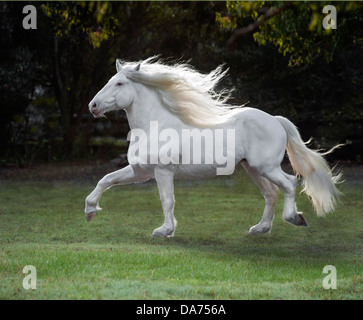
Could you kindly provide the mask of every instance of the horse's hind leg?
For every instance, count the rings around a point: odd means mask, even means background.
[[[274,212],[277,198],[279,193],[279,188],[274,184],[267,179],[260,175],[257,170],[249,166],[246,160],[243,160],[241,163],[243,167],[258,187],[263,195],[265,202],[265,206],[262,218],[260,222],[256,226],[251,227],[248,234],[251,235],[262,233],[270,232],[274,216]]]
[[[301,213],[302,212],[298,212],[295,204],[295,194],[296,190],[297,180],[295,176],[289,175],[282,171],[281,167],[279,166],[270,171],[266,171],[262,174],[264,176],[283,190],[285,195],[284,205],[283,218],[288,222],[293,224],[297,226],[307,226],[307,224]]]
[[[160,227],[154,230],[152,234],[153,237],[173,237],[176,225],[176,221],[174,217],[174,202],[174,176],[173,172],[168,170],[157,167],[155,170],[155,177],[159,191],[161,201],[165,217],[164,224]]]

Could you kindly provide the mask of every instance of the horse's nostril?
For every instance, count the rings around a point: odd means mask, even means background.
[[[97,104],[95,103],[93,103],[91,109],[92,107],[92,111],[93,110],[97,108]]]

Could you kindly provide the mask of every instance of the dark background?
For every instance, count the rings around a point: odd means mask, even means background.
[[[157,54],[171,63],[175,59],[189,60],[192,65],[202,72],[208,72],[223,63],[229,68],[229,74],[220,87],[235,87],[233,105],[249,102],[248,106],[258,108],[274,115],[283,115],[293,121],[298,127],[305,141],[314,136],[312,148],[329,148],[341,142],[346,146],[335,152],[329,159],[362,163],[363,159],[363,86],[362,71],[363,7],[361,2],[247,2],[239,3],[219,1],[215,2],[69,2],[49,2],[1,2],[0,73],[0,165],[26,167],[34,163],[53,162],[69,160],[112,159],[127,151],[126,135],[129,129],[124,112],[115,112],[102,119],[94,119],[88,111],[88,103],[115,72],[115,58],[138,61]],[[328,3],[338,8],[337,30],[325,30],[321,27],[322,9]],[[37,30],[25,30],[22,23],[26,15],[21,12],[26,4],[32,4],[37,10]]]

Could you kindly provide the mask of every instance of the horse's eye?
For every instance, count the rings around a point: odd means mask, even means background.
[[[122,86],[124,84],[121,82],[117,82],[117,86]]]

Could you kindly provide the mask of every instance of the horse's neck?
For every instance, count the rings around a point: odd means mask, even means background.
[[[150,121],[158,121],[160,128],[166,124],[170,127],[174,126],[174,122],[180,122],[177,118],[168,111],[166,109],[161,103],[160,99],[157,92],[152,88],[147,87],[141,84],[135,84],[137,92],[137,94],[134,99],[132,106],[126,111],[130,128],[131,129],[139,128],[147,131],[150,127]]]

